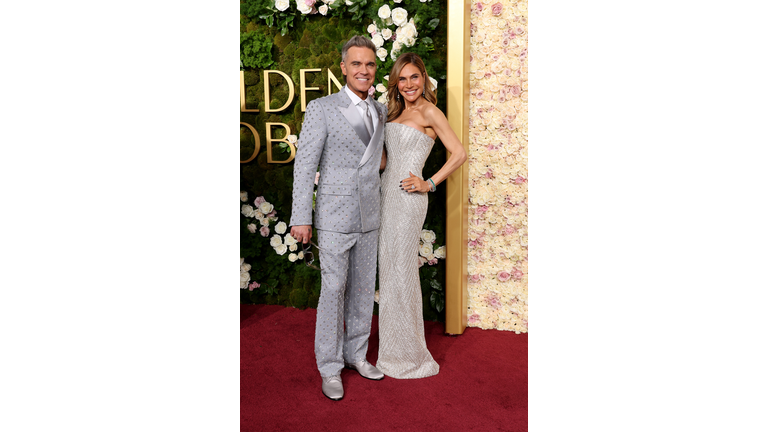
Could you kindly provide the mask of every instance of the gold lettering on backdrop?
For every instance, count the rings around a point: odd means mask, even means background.
[[[331,82],[333,81],[336,86],[338,91],[340,91],[341,90],[343,86],[338,80],[332,72],[331,69],[328,69],[328,95],[332,95],[331,88]]]
[[[246,109],[246,97],[244,79],[244,71],[240,71],[240,112],[259,112],[259,109]]]
[[[320,90],[320,87],[306,87],[306,75],[305,77],[306,72],[321,72],[321,69],[300,69],[300,85],[301,107],[301,111],[304,112],[306,111],[306,90]]]
[[[283,123],[272,123],[268,122],[266,125],[266,133],[267,163],[289,163],[295,158],[296,150],[295,146],[286,139],[291,134],[290,129],[288,125]],[[283,161],[277,161],[273,159],[272,154],[272,142],[283,142],[287,143],[290,148],[291,153],[288,159]],[[279,126],[284,128],[286,132],[285,134],[285,138],[279,139],[272,139],[272,126]]]
[[[265,112],[277,112],[281,111],[285,109],[290,105],[294,98],[295,94],[294,86],[293,82],[289,76],[282,71],[274,70],[264,70],[264,78]],[[279,108],[275,109],[271,109],[270,106],[271,99],[270,98],[269,74],[280,74],[289,85],[289,95],[287,100],[283,106]]]
[[[252,133],[254,137],[255,145],[254,151],[250,158],[244,161],[241,160],[240,163],[247,163],[255,159],[258,154],[260,150],[260,138],[257,132],[254,127],[247,123],[241,122],[240,121],[240,125],[243,125],[249,128]]]

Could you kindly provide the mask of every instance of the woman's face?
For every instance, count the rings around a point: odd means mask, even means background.
[[[405,100],[412,103],[416,101],[422,94],[424,90],[424,77],[416,66],[412,64],[407,64],[401,69],[398,81],[398,91]]]

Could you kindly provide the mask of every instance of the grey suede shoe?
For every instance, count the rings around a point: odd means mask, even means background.
[[[342,382],[340,376],[336,375],[337,376],[325,377],[322,378],[322,390],[324,395],[330,399],[335,401],[343,399],[344,392]]]
[[[345,364],[345,367],[356,370],[359,374],[365,378],[373,380],[380,380],[384,378],[384,374],[375,367],[369,363],[365,360],[360,360],[362,361],[352,364]]]

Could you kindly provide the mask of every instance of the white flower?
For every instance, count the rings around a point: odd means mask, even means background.
[[[401,26],[407,22],[408,12],[404,9],[399,7],[391,10],[391,17],[394,24],[398,26]],[[379,16],[383,19],[387,18],[390,14],[388,12],[387,16],[381,16],[381,8],[379,11]]]
[[[446,246],[441,246],[434,250],[434,256],[437,258],[441,259],[445,259],[446,257]]]
[[[268,202],[264,202],[259,205],[259,211],[266,215],[272,211],[273,210],[273,206],[272,204]]]
[[[299,11],[303,14],[307,14],[311,12],[312,11],[312,7],[307,5],[305,1],[303,0],[297,0],[297,7]]]
[[[386,75],[382,78],[386,81],[390,80],[389,79],[389,75]]]
[[[418,267],[422,267],[428,260],[425,258],[421,256],[418,256]]]
[[[274,228],[276,233],[283,234],[286,232],[287,226],[285,222],[281,221],[276,224]]]
[[[257,226],[254,224],[249,224],[248,223],[247,228],[251,233],[255,233],[257,229]]]
[[[377,32],[378,31],[377,27],[375,23],[371,23],[367,28],[367,32],[371,34],[373,34]]]
[[[374,44],[376,48],[380,48],[384,44],[384,40],[382,36],[380,34],[376,34],[371,39]]]
[[[431,243],[424,243],[420,245],[419,250],[419,254],[429,259],[430,256],[433,255],[433,249]]]
[[[276,247],[274,247],[275,252],[279,255],[284,255],[287,251],[287,246],[285,245],[280,245]]]
[[[262,218],[257,218],[257,219],[260,223],[261,226],[264,227],[269,225],[269,220],[268,218],[260,217]]]
[[[438,82],[434,78],[430,76],[429,78],[430,84],[431,82],[431,87],[433,91],[437,89],[437,86]]]
[[[423,229],[421,232],[420,238],[421,238],[423,242],[431,244],[435,242],[436,237],[435,233],[431,230],[427,230]]]
[[[396,3],[400,3],[403,1],[401,0],[392,0]]]
[[[247,288],[248,284],[250,280],[250,276],[248,272],[246,271],[241,271],[240,274],[240,288],[243,289]]]
[[[379,290],[376,290],[374,294],[374,300],[377,304],[379,302],[380,294]]]
[[[429,0],[420,0],[420,2],[425,3]]]
[[[247,191],[241,191],[241,193],[240,198],[242,202],[248,202]]]
[[[381,34],[384,39],[385,40],[389,40],[392,36],[392,30],[385,28],[386,29],[382,30]]]
[[[324,16],[327,14],[328,10],[328,6],[324,4],[318,8],[319,13]]]
[[[294,262],[298,259],[298,255],[294,253],[290,253],[288,258],[290,262]]]
[[[251,269],[251,265],[248,263],[243,263],[242,265],[241,263],[240,270],[242,272],[247,272]]]
[[[296,244],[291,244],[290,246],[289,244],[289,249],[292,253],[293,252],[297,251],[298,247],[298,245]]]
[[[297,244],[297,241],[290,233],[286,235],[284,239],[284,244],[288,245],[289,246]]]
[[[400,41],[396,40],[393,44],[393,46],[391,50],[391,57],[396,60],[398,54],[402,48],[402,44]]]
[[[415,25],[412,20],[404,25],[400,27],[395,31],[398,37],[398,40],[404,39],[415,39],[418,34]],[[404,43],[407,45],[409,43]]]
[[[295,144],[297,141],[297,136],[293,134],[286,136],[287,141],[293,144]]]
[[[254,210],[251,206],[246,204],[241,207],[241,212],[244,216],[249,217],[253,217],[254,215]]]
[[[381,6],[378,11],[378,16],[382,19],[386,19],[390,17],[391,13],[389,6],[385,4],[386,5]]]
[[[350,6],[354,4],[353,2],[349,0],[345,0],[345,4],[349,6]]]
[[[275,3],[275,7],[280,11],[284,11],[288,8],[290,4],[290,0],[276,0]]]
[[[298,256],[299,259],[303,259],[304,256],[303,251],[299,251],[297,256]]]
[[[384,92],[377,100],[378,102],[386,105],[388,102],[387,92]]]
[[[278,246],[281,245],[282,245],[282,239],[280,235],[275,234],[270,240],[270,244],[273,248]]]
[[[380,93],[387,91],[387,89],[383,84],[379,83],[376,87],[376,91]],[[385,49],[385,55],[384,55],[386,58],[386,51]],[[378,51],[377,54],[378,56]]]
[[[376,54],[377,56],[382,62],[385,61],[387,54],[388,54],[386,49],[382,47],[376,51]],[[377,91],[379,91],[381,90],[378,90],[378,86],[377,87]],[[378,85],[380,86],[382,85],[380,84]]]

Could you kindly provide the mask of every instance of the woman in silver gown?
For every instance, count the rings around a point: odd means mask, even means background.
[[[435,105],[436,97],[423,62],[415,53],[404,53],[397,59],[389,76],[388,93],[388,120],[385,131],[385,153],[381,164],[386,167],[381,177],[381,219],[378,254],[379,274],[379,353],[376,367],[388,376],[402,379],[421,378],[438,374],[439,367],[430,354],[425,341],[421,291],[418,270],[418,242],[427,211],[428,198],[426,193],[433,190],[466,161],[466,153],[456,134],[451,129],[445,116]],[[437,136],[451,155],[441,169],[425,180],[421,171]]]

